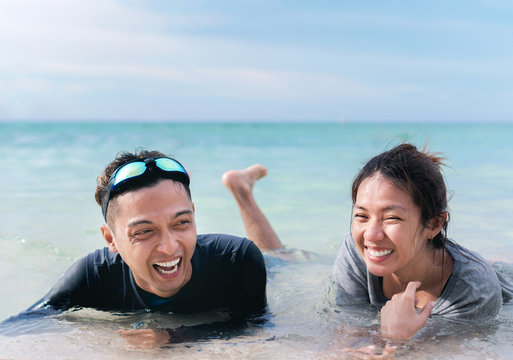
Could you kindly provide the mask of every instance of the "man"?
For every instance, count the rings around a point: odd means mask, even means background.
[[[105,310],[126,311],[149,310],[178,313],[188,313],[215,310],[225,310],[234,315],[243,316],[260,313],[266,308],[266,272],[263,257],[257,246],[250,240],[222,234],[197,235],[194,215],[195,211],[189,188],[190,176],[180,163],[160,152],[143,150],[135,153],[121,153],[109,164],[98,178],[95,198],[102,209],[106,224],[101,227],[101,232],[107,244],[106,248],[97,250],[81,259],[71,266],[58,282],[45,296],[16,318],[60,312],[69,308],[88,307]]]

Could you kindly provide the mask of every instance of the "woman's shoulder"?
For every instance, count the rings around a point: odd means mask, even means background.
[[[344,238],[339,248],[333,267],[333,275],[336,281],[339,285],[347,282],[355,281],[366,285],[369,274],[364,261],[360,255],[352,237],[351,234],[347,234]]]
[[[496,273],[492,266],[481,255],[458,244],[452,242],[447,244],[446,248],[454,260],[453,272],[437,303],[433,312],[435,314],[462,319],[466,319],[470,320],[481,319],[496,315],[500,309],[502,304],[502,296],[501,285]]]
[[[337,253],[335,263],[340,265],[347,264],[354,264],[360,267],[365,266],[365,264],[359,253],[354,241],[352,238],[351,233],[348,233],[342,241]]]
[[[468,275],[473,272],[479,278],[492,276],[492,280],[498,280],[495,271],[490,263],[482,256],[477,252],[469,249],[459,244],[452,242],[448,242],[445,246],[454,261],[453,275]]]

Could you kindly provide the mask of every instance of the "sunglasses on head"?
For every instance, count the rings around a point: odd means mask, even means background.
[[[159,178],[168,178],[178,181],[187,186],[189,185],[190,181],[189,175],[183,166],[177,161],[171,158],[165,157],[152,158],[137,160],[124,164],[114,171],[109,180],[107,187],[106,199],[105,199],[102,210],[105,221],[109,202],[113,196],[121,191],[129,185],[138,181],[143,181],[142,176],[148,174],[152,179]]]

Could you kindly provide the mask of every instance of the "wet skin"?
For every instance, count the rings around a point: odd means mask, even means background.
[[[425,271],[431,267],[429,252],[426,240],[433,237],[441,230],[437,227],[432,229],[422,226],[420,208],[414,204],[409,194],[393,184],[378,173],[364,180],[360,185],[358,189],[355,205],[353,209],[352,234],[354,241],[370,272],[377,276],[388,277],[395,276],[405,281],[424,277]]]

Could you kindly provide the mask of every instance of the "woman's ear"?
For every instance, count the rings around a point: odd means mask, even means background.
[[[444,211],[432,219],[429,224],[431,233],[431,238],[433,238],[438,234],[439,234],[442,229],[446,223],[448,218],[448,212]]]

